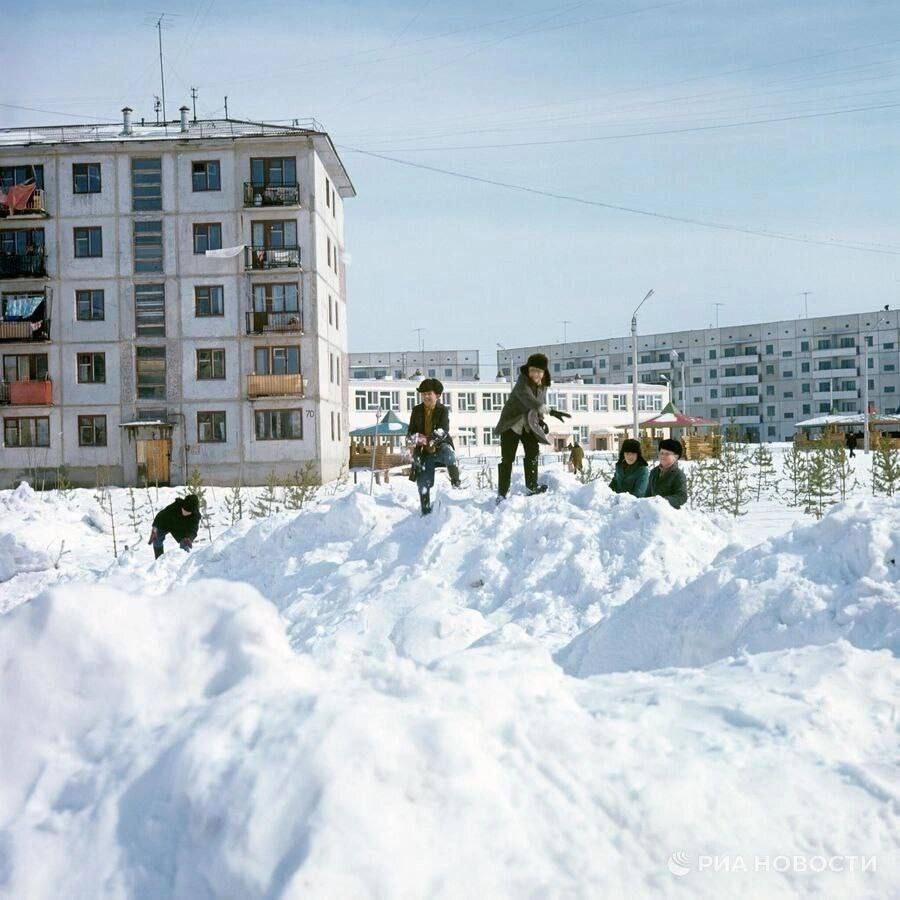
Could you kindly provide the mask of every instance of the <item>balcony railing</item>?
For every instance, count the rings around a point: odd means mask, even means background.
[[[283,206],[296,206],[300,204],[299,185],[271,185],[250,183],[244,183],[244,207]]]
[[[275,249],[256,247],[246,247],[245,252],[245,270],[266,270],[286,268],[300,268],[300,247],[287,247]]]
[[[302,317],[300,311],[288,312],[251,311],[246,313],[246,326],[247,334],[288,333],[303,333]]]
[[[10,217],[47,216],[45,204],[45,192],[41,189],[35,189],[22,208],[16,204],[0,201],[0,205]]]
[[[303,397],[305,393],[305,384],[302,374],[264,375],[251,374],[247,376],[248,380],[247,389],[249,398],[287,396]]]
[[[0,342],[29,342],[33,341],[44,342],[50,340],[50,319],[44,319],[38,322],[16,320],[12,321],[0,320]]]
[[[49,378],[44,380],[0,382],[0,404],[18,406],[43,406],[52,404],[52,382]]]
[[[42,278],[47,276],[46,267],[46,256],[42,250],[23,254],[7,253],[0,252],[0,279],[23,278]]]

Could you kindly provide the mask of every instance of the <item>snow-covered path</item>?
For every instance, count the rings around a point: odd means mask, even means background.
[[[441,505],[429,519],[419,519],[413,486],[399,480],[368,494],[349,487],[303,511],[218,527],[189,557],[175,550],[154,563],[144,535],[119,535],[131,547],[112,563],[108,534],[88,492],[44,500],[26,489],[0,493],[0,601],[9,611],[0,617],[0,751],[0,896],[37,898],[492,897],[888,897],[900,881],[900,775],[897,768],[900,594],[900,506],[859,497],[817,522],[760,505],[743,524],[612,494],[601,484],[581,485],[557,469],[545,498],[513,497],[498,509],[485,491],[441,492]]]

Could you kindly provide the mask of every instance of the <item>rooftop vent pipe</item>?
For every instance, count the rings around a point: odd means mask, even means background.
[[[133,132],[131,118],[132,109],[126,106],[121,110],[123,115],[123,126],[122,135],[131,135]]]
[[[181,115],[181,132],[185,133],[189,131],[188,119],[189,107],[185,106],[181,106],[179,111]]]

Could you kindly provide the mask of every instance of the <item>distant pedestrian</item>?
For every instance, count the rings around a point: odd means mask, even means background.
[[[185,552],[190,552],[192,544],[198,533],[200,520],[199,499],[196,495],[191,494],[184,497],[179,498],[158,512],[153,521],[150,539],[148,543],[152,545],[157,559],[164,553],[164,543],[167,535],[171,534]]]
[[[646,497],[659,496],[665,498],[670,505],[678,510],[687,500],[687,485],[685,475],[679,466],[679,461],[684,452],[681,442],[675,439],[664,439],[659,443],[658,465],[650,472]]]
[[[855,458],[855,451],[858,445],[857,438],[855,434],[856,433],[848,432],[845,439],[845,443],[846,447],[849,452],[849,458]]]
[[[623,441],[615,468],[615,472],[609,486],[615,493],[627,493],[639,498],[646,496],[650,472],[647,461],[642,457],[641,444],[637,439],[627,439]]]
[[[573,467],[574,471],[579,474],[583,474],[583,470],[584,450],[576,439],[571,448],[569,461]]]

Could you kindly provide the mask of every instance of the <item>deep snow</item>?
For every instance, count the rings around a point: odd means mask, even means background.
[[[308,510],[223,526],[222,492],[209,494],[216,524],[189,556],[174,548],[154,564],[144,528],[127,527],[127,492],[113,491],[123,551],[114,563],[107,521],[88,490],[63,498],[26,488],[0,493],[0,615],[0,896],[37,898],[490,897],[887,897],[898,882],[900,783],[897,770],[898,624],[898,504],[858,496],[818,522],[767,503],[739,522],[611,494],[602,484],[580,485],[558,467],[548,475],[554,490],[542,498],[513,497],[499,508],[475,486],[453,493],[439,481],[440,506],[428,520],[419,518],[413,485],[398,479],[369,496],[363,486],[329,490]],[[844,871],[809,872],[817,859],[840,862]],[[162,491],[145,502],[161,506],[178,492]]]

